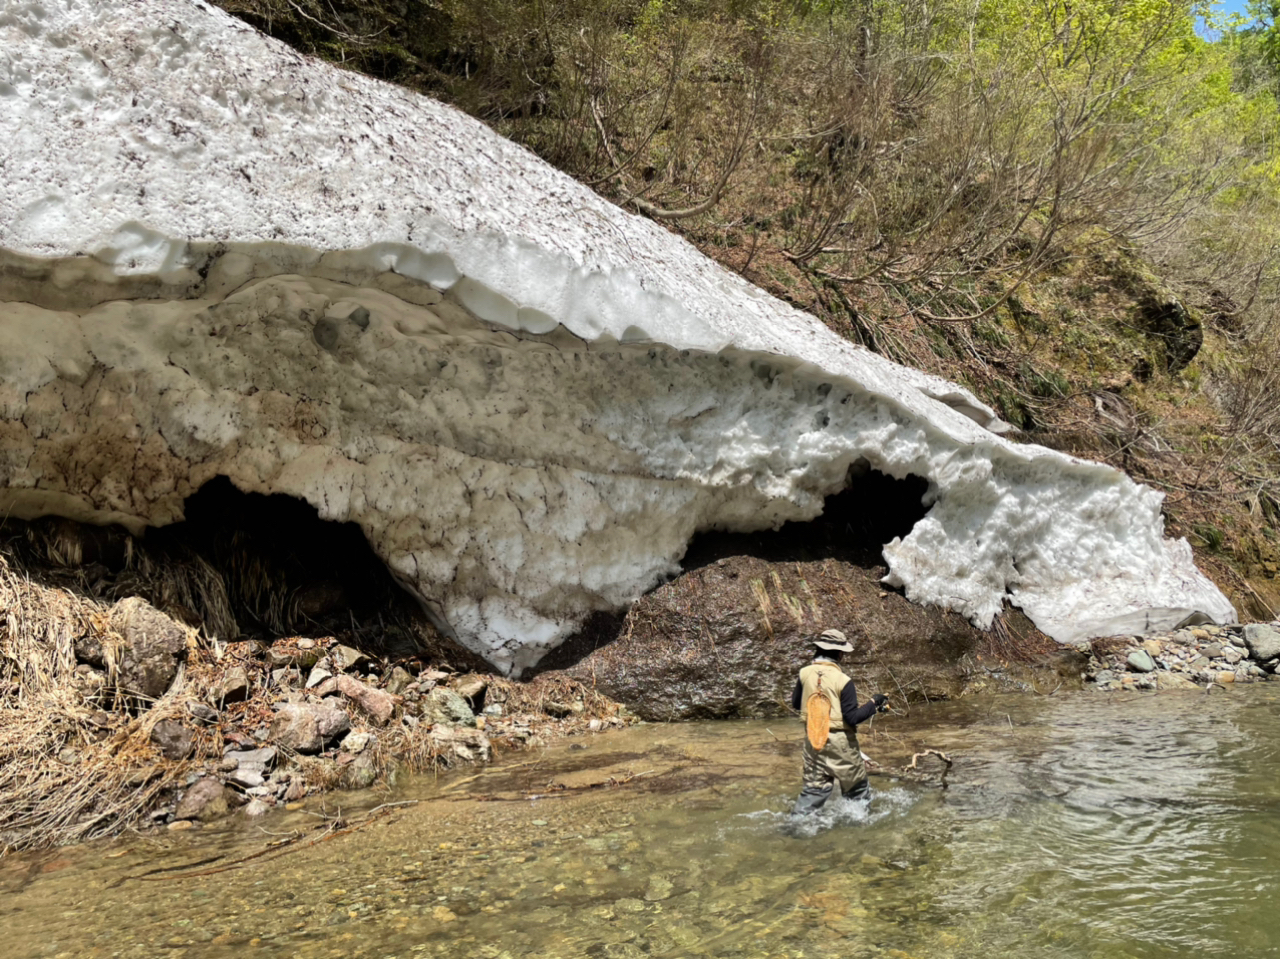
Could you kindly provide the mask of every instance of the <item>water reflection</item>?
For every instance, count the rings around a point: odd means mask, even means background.
[[[1280,920],[1275,911],[1280,844],[1277,728],[1280,696],[1265,686],[1210,700],[1199,694],[1114,698],[1089,694],[942,704],[881,724],[862,739],[864,748],[883,763],[900,763],[917,747],[942,748],[956,759],[947,789],[878,779],[873,803],[835,800],[814,817],[798,820],[788,814],[800,771],[798,728],[759,723],[649,726],[518,756],[502,767],[417,783],[364,802],[424,799],[356,832],[208,875],[139,873],[211,860],[226,865],[272,839],[246,824],[0,861],[0,956],[396,956],[564,957],[865,956],[929,959],[976,956],[1164,959],[1198,956],[1280,956]],[[315,808],[270,819],[276,834],[315,826]]]

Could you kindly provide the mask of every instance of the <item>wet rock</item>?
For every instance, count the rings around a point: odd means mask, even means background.
[[[1130,652],[1126,660],[1128,667],[1135,672],[1146,673],[1150,673],[1156,669],[1156,665],[1150,653],[1144,649]]]
[[[350,676],[344,674],[335,677],[338,691],[353,701],[377,723],[384,724],[390,720],[394,713],[397,703],[397,697],[384,691],[376,689]]]
[[[246,669],[237,666],[226,670],[215,689],[213,700],[221,705],[242,702],[248,698],[251,688],[250,682]]]
[[[431,690],[423,700],[420,714],[422,721],[434,724],[453,725],[475,725],[475,715],[465,700],[454,691],[443,687],[438,687]]]
[[[174,813],[175,819],[208,821],[225,815],[229,809],[223,784],[215,778],[203,778],[192,785],[186,792],[178,803]]]
[[[1219,671],[1216,675],[1215,681],[1221,684],[1232,684],[1236,682],[1236,675],[1234,671]]]
[[[1243,639],[1253,658],[1259,661],[1267,661],[1280,657],[1280,631],[1271,626],[1259,624],[1251,624],[1244,627],[1243,634]]]
[[[110,627],[123,639],[118,658],[117,684],[126,692],[152,699],[159,699],[168,689],[186,657],[188,629],[157,610],[140,597],[130,597],[117,603],[110,612]]]
[[[191,731],[175,720],[161,720],[155,724],[150,736],[151,742],[155,744],[166,759],[181,760],[188,758],[194,750],[195,744]]]
[[[491,744],[483,731],[461,726],[435,725],[430,732],[430,741],[433,747],[446,755],[451,754],[461,760],[469,762],[487,762],[491,757]]]
[[[330,650],[328,658],[333,668],[343,671],[349,671],[369,664],[369,658],[363,653],[349,646],[339,645]]]
[[[345,788],[354,789],[363,789],[371,787],[377,780],[377,768],[374,756],[370,750],[357,755],[344,769],[342,776],[342,784]]]
[[[657,875],[650,877],[644,897],[645,901],[649,902],[662,901],[668,899],[672,896],[674,888],[670,881]]]
[[[259,818],[265,815],[270,811],[270,807],[267,803],[260,799],[255,798],[243,807],[242,814],[248,818]]]
[[[1157,686],[1160,691],[1172,690],[1199,690],[1200,686],[1183,674],[1179,673],[1168,672],[1158,674]]]

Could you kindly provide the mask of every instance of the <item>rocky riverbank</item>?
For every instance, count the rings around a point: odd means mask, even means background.
[[[133,828],[185,827],[238,810],[251,817],[333,788],[366,788],[392,780],[398,772],[489,760],[496,749],[537,746],[564,735],[626,724],[631,714],[584,683],[549,675],[524,684],[475,671],[465,658],[423,650],[420,657],[377,653],[336,636],[222,642],[134,595],[110,603],[69,578],[57,586],[36,568],[16,566],[0,551],[0,851],[83,841]]]
[[[1225,626],[1206,625],[1140,636],[1096,640],[1089,644],[1089,660],[1085,677],[1100,691],[1158,690],[1204,688],[1271,680],[1280,664],[1280,625],[1279,621]]]

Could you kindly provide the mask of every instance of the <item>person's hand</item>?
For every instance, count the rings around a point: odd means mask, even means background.
[[[872,697],[872,701],[876,704],[876,712],[880,713],[885,712],[888,708],[888,698],[885,694],[877,693]]]

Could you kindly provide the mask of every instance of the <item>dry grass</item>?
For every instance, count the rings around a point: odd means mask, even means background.
[[[181,676],[166,696],[137,718],[92,709],[76,681],[74,647],[75,639],[92,634],[108,644],[117,639],[109,631],[106,607],[66,591],[42,586],[15,572],[0,554],[0,856],[7,851],[83,841],[115,833],[139,823],[154,804],[159,793],[177,786],[189,764],[164,761],[149,739],[156,722],[179,713],[186,685]]]

